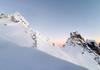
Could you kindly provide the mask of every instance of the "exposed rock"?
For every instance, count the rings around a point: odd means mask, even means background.
[[[93,50],[94,50],[94,52],[100,55],[100,46],[99,48],[100,43],[99,45],[94,41],[96,40],[86,40],[86,43],[83,37],[76,31],[71,33],[70,34],[70,38],[68,38],[67,43],[70,45],[74,45],[75,47],[75,44],[80,45],[84,47],[88,47]],[[88,52],[92,53],[92,51],[90,51]]]
[[[100,66],[100,61],[99,57],[95,57],[94,59]]]
[[[33,48],[37,48],[37,40],[36,31],[31,30],[30,32],[32,33],[30,34],[32,39],[33,39]]]
[[[86,50],[88,53],[93,55],[94,59],[94,61],[100,65],[100,48],[98,44],[93,40],[87,40],[85,41],[83,37],[76,31],[71,33],[70,34],[70,38],[68,38],[66,43],[67,44],[63,45],[63,49],[64,48],[67,46],[77,47],[78,44],[81,48],[82,47],[81,51],[84,56]],[[84,50],[85,50],[85,51],[84,52]]]
[[[55,46],[54,42],[53,44],[52,42],[53,46]]]
[[[94,41],[96,40],[88,40],[87,38],[86,43],[87,45],[98,54],[100,55],[100,48],[96,42]]]
[[[65,45],[62,46],[65,47]]]
[[[0,26],[7,26],[7,24],[0,24]]]
[[[86,46],[84,38],[76,31],[71,33],[70,32],[70,37],[74,42],[74,43],[82,46]]]
[[[16,23],[20,22],[26,26],[27,27],[29,27],[29,23],[23,18],[25,17],[23,17],[17,12],[13,13],[15,14],[2,14],[0,15],[0,19],[7,19],[7,18]]]

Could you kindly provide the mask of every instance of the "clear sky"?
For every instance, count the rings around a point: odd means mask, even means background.
[[[69,36],[70,32],[74,31],[78,31],[85,39],[93,39],[97,41],[95,42],[100,42],[100,0],[0,0],[0,13],[2,13],[11,14],[15,12],[19,12],[29,23],[31,27],[35,30],[37,30],[42,34],[50,38],[50,40],[58,45],[60,45],[64,44]]]

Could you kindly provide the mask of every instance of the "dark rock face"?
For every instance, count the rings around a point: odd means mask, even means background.
[[[78,38],[84,40],[84,38],[76,31],[71,33],[70,32],[70,37],[74,39],[74,38]]]
[[[71,33],[70,32],[70,37],[74,42],[76,44],[83,46],[85,46],[85,41],[83,37],[76,31]]]
[[[98,54],[100,55],[100,48],[97,43],[93,40],[87,40],[86,43],[88,46]]]
[[[99,42],[99,46],[100,48],[100,44]]]
[[[88,47],[87,46],[91,48],[94,52],[100,55],[100,46],[99,48],[100,44],[99,42],[99,46],[94,40],[88,40],[87,38],[86,43],[83,37],[76,31],[71,33],[70,34],[70,39],[71,39],[73,43],[71,44],[75,44],[80,45],[84,47]]]
[[[70,38],[67,39],[66,45],[63,45],[63,47],[66,47],[68,45],[69,47],[69,45],[73,47],[77,46],[78,45],[84,49],[85,50],[86,50],[91,54],[93,54],[94,59],[100,66],[100,46],[99,48],[100,44],[99,42],[99,46],[95,41],[96,40],[88,40],[87,38],[86,42],[83,37],[76,31],[71,33],[70,34]],[[83,50],[82,53],[83,54],[85,54]]]

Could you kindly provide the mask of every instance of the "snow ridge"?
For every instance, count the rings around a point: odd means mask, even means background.
[[[13,13],[15,14],[2,14],[0,15],[0,19],[9,19],[14,22],[17,23],[19,22],[23,24],[27,27],[29,27],[29,23],[23,18],[25,17],[23,17],[17,12]]]

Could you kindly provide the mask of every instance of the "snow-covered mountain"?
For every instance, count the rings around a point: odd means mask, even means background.
[[[87,68],[91,70],[100,70],[100,55],[95,52],[97,51],[95,51],[88,45],[91,44],[92,41],[98,48],[98,46],[94,40],[86,40],[86,43],[83,37],[76,31],[77,32],[74,32],[70,33],[70,39],[69,37],[65,45],[64,45],[60,48],[70,57],[74,60],[75,64],[80,65]]]
[[[56,58],[52,56],[38,50],[31,48],[27,47],[23,47],[17,44],[10,41],[5,38],[0,37],[0,70],[67,70],[65,69],[70,70],[87,70],[87,69],[80,66],[78,66],[72,63],[62,60],[58,58]]]
[[[0,33],[1,33],[0,35],[1,37],[6,39],[23,47],[27,47],[34,48],[47,53],[53,56],[66,60],[66,59],[71,62],[71,58],[60,49],[61,48],[57,46],[53,43],[52,43],[48,37],[44,36],[37,31],[32,29],[33,28],[29,27],[29,23],[17,12],[13,14],[8,15],[10,14],[2,14],[0,17],[1,17],[0,22]],[[14,19],[12,18],[13,16],[14,18]],[[18,22],[15,22],[16,21]]]
[[[88,46],[88,42],[90,41],[85,42],[84,38],[77,32],[75,32],[71,33],[71,37],[67,40],[67,42],[63,47],[59,47],[53,43],[52,43],[48,37],[44,36],[41,34],[36,30],[34,30],[30,27],[28,22],[17,12],[13,14],[1,14],[0,17],[0,69],[3,70],[34,70],[32,69],[38,70],[42,69],[43,70],[78,70],[88,70],[86,69],[95,70],[99,70],[99,56],[98,52],[96,52]],[[89,53],[89,51],[93,51],[93,53]],[[94,59],[95,57],[95,61]],[[15,68],[17,69],[14,69]]]
[[[72,70],[87,70],[86,68],[76,65],[72,63],[69,62],[71,62],[70,59],[61,49],[49,40],[50,39],[40,34],[38,31],[34,30],[30,27],[28,22],[17,12],[13,14],[1,14],[0,17],[0,70],[67,70],[65,69]],[[69,59],[68,61],[65,61],[66,59]],[[65,59],[65,60],[63,60],[61,59]]]

